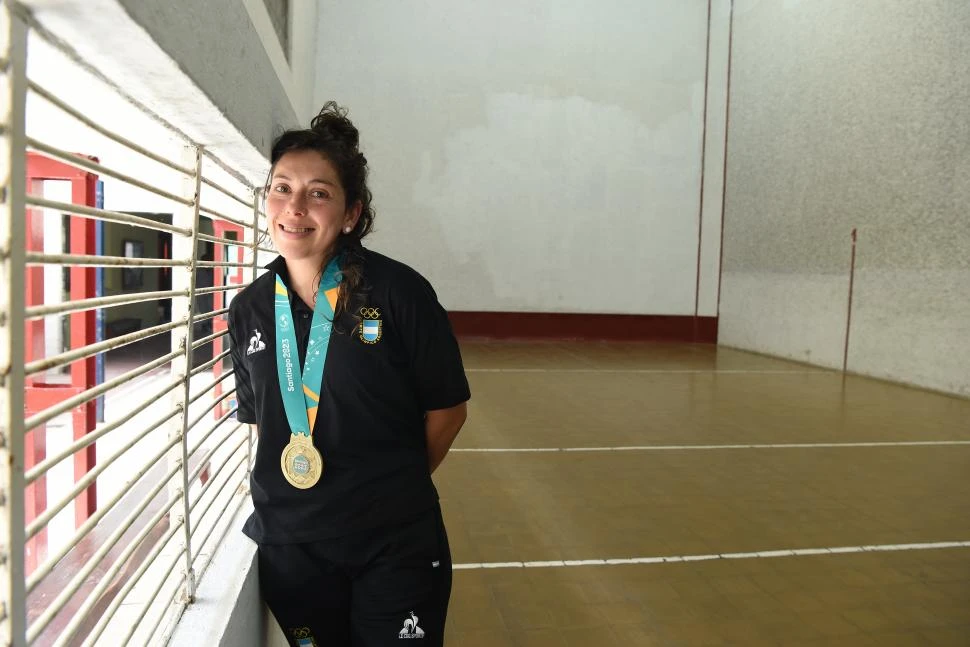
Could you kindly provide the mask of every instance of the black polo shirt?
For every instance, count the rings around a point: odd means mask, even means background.
[[[453,407],[469,399],[470,393],[459,351],[446,314],[428,281],[408,266],[365,249],[364,282],[368,289],[350,308],[371,322],[365,327],[357,325],[350,313],[341,314],[331,335],[313,441],[324,460],[321,481],[305,491],[294,487],[284,479],[279,459],[291,436],[278,384],[274,299],[276,273],[289,287],[289,276],[282,256],[265,267],[269,270],[236,296],[229,307],[229,329],[238,405],[237,420],[258,425],[259,439],[250,487],[255,510],[242,530],[258,543],[294,543],[329,538],[403,520],[431,508],[438,499],[429,471],[424,423],[425,411]],[[290,295],[301,370],[305,357],[313,311],[290,289]]]

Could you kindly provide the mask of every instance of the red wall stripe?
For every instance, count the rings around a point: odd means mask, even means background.
[[[456,336],[464,339],[475,338],[498,340],[520,339],[525,340],[580,340],[680,342],[714,344],[717,339],[717,318],[686,315],[646,315],[612,314],[485,312],[456,311],[448,313]]]

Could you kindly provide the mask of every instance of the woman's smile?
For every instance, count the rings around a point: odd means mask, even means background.
[[[281,231],[287,234],[295,236],[301,236],[313,232],[315,228],[303,227],[291,227],[280,223],[279,227]]]

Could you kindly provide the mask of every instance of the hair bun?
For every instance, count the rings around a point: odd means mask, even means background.
[[[314,132],[340,140],[346,145],[354,149],[358,149],[359,139],[359,131],[347,117],[348,110],[333,101],[328,101],[311,121],[310,128]]]

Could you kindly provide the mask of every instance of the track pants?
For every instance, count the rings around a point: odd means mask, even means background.
[[[440,647],[443,643],[445,622],[452,581],[451,554],[438,505],[417,517],[398,525],[376,529],[339,538],[300,544],[275,545],[259,544],[258,557],[261,593],[292,646],[403,647],[401,640],[414,640],[411,647]]]

